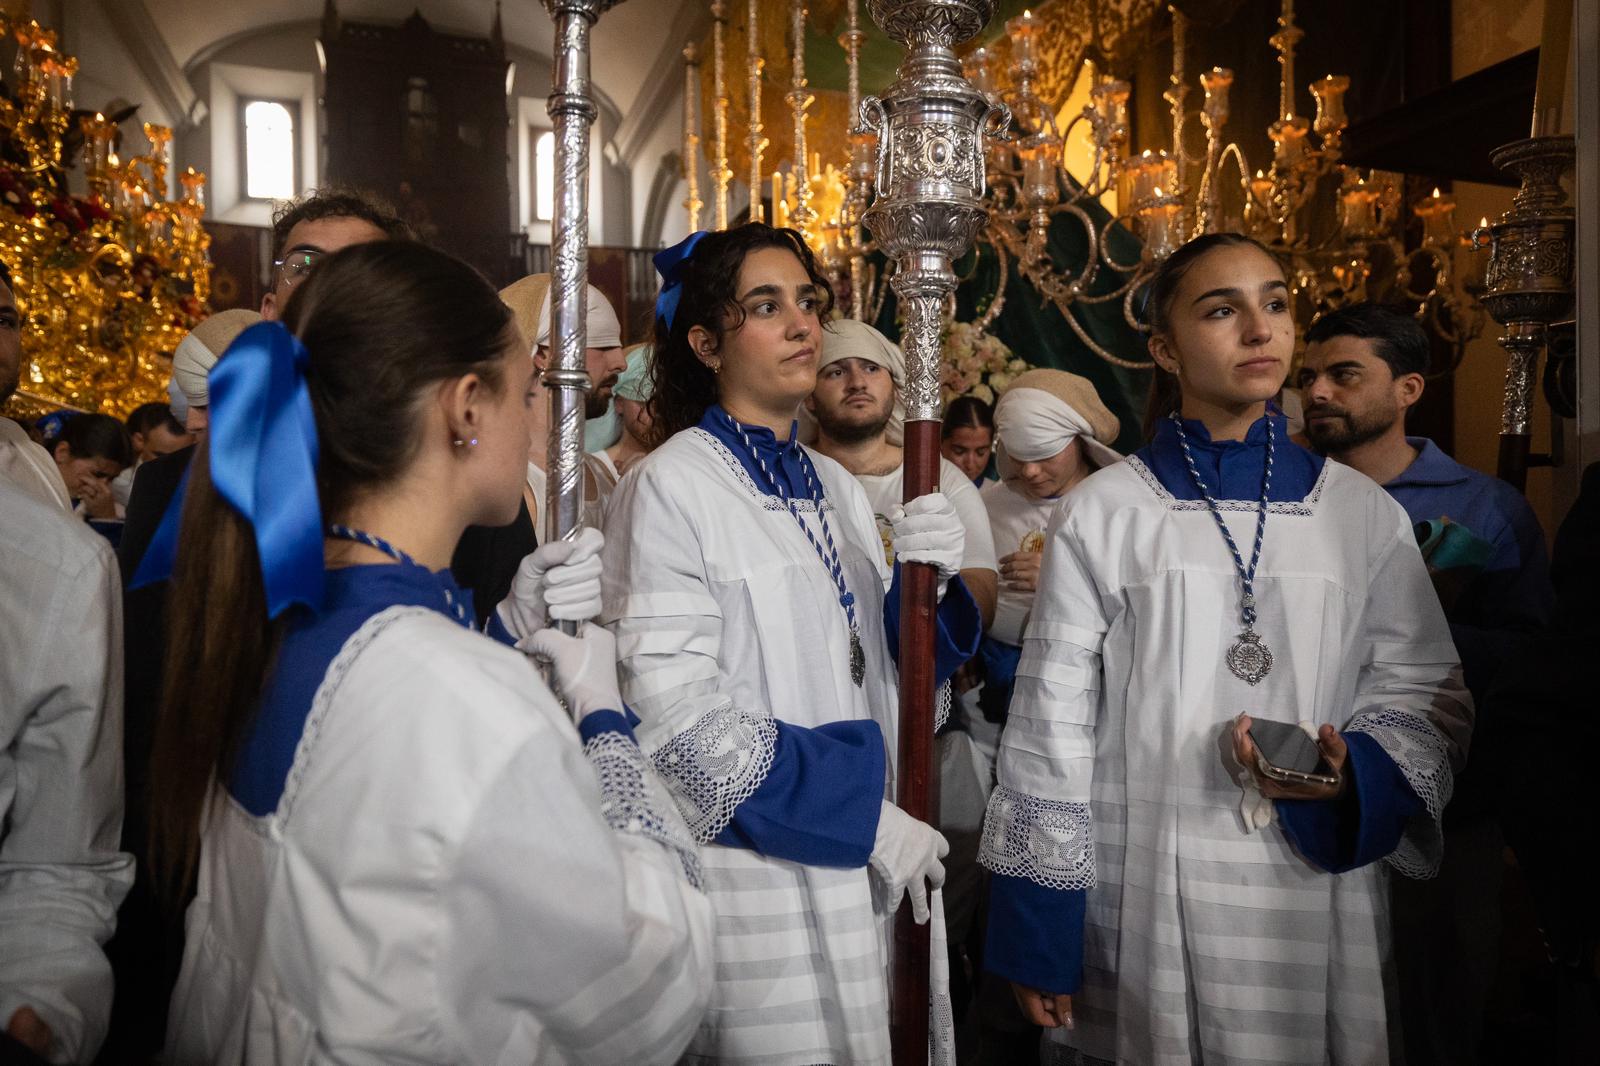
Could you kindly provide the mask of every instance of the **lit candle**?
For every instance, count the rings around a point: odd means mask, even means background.
[[[772,175],[772,201],[773,225],[777,228],[786,227],[788,222],[787,213],[787,205],[784,198],[783,181],[781,173],[775,170]]]
[[[1345,76],[1328,75],[1310,84],[1309,88],[1318,103],[1314,126],[1315,131],[1321,136],[1345,129],[1348,120],[1344,108],[1344,96],[1350,85],[1350,79]]]
[[[183,190],[183,202],[203,208],[204,200],[204,187],[206,179],[204,174],[200,173],[191,166],[186,168],[184,173],[178,177]]]
[[[1413,210],[1417,217],[1422,220],[1424,228],[1423,244],[1447,248],[1453,245],[1457,236],[1454,229],[1454,213],[1455,207],[1453,197],[1441,193],[1440,189],[1435,186],[1431,196],[1423,199]]]
[[[1377,233],[1376,205],[1380,195],[1366,184],[1364,178],[1359,178],[1340,192],[1341,216],[1341,229],[1346,238],[1363,238]]]
[[[1466,235],[1463,240],[1467,250],[1468,261],[1464,285],[1470,291],[1481,291],[1487,288],[1487,278],[1491,258],[1492,236],[1487,218],[1481,216],[1478,228]]]
[[[86,177],[92,182],[103,179],[110,152],[110,146],[115,131],[100,112],[90,116],[81,117],[80,125],[84,135],[85,150],[84,161]]]
[[[1040,20],[1031,15],[1031,10],[1025,9],[1024,13],[1007,21],[1006,26],[1007,33],[1012,43],[1014,63],[1020,66],[1026,64],[1030,65],[1036,63],[1036,37],[1041,27]]]
[[[1287,113],[1281,120],[1273,123],[1269,130],[1269,135],[1274,142],[1274,163],[1276,167],[1283,168],[1293,167],[1304,158],[1304,139],[1310,128],[1309,123],[1305,118]]]
[[[1144,221],[1145,241],[1144,254],[1149,261],[1161,261],[1174,252],[1179,243],[1176,222],[1182,207],[1170,200],[1161,185],[1153,188],[1153,198],[1156,202],[1139,212]]]
[[[1233,72],[1227,68],[1216,67],[1200,75],[1200,81],[1205,93],[1202,111],[1208,123],[1214,128],[1220,127],[1225,124],[1229,115],[1229,91],[1234,79]]]
[[[1264,209],[1270,205],[1272,197],[1274,183],[1273,179],[1266,177],[1262,170],[1258,169],[1249,183],[1251,193],[1252,203]]]

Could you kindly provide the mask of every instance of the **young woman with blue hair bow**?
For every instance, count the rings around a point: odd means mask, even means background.
[[[623,478],[608,508],[603,575],[605,619],[616,634],[624,689],[642,720],[640,738],[701,842],[707,890],[717,908],[717,980],[710,1008],[683,1061],[691,1063],[887,1063],[889,1054],[885,938],[888,917],[908,895],[918,920],[942,924],[928,894],[943,881],[944,838],[892,805],[897,728],[897,594],[868,499],[852,474],[794,439],[797,409],[814,388],[831,293],[798,232],[755,224],[697,236],[656,256],[665,283],[657,308],[651,415],[658,446]],[[894,521],[895,559],[931,564],[941,575],[938,675],[942,680],[973,653],[981,625],[977,607],[959,579],[964,534],[955,510],[942,494],[914,500]]]
[[[171,1009],[166,1062],[672,1063],[693,1032],[710,988],[710,915],[692,839],[640,755],[618,691],[612,637],[590,625],[576,637],[528,626],[550,602],[595,604],[597,563],[565,566],[567,544],[542,548],[541,582],[478,634],[469,599],[446,568],[465,525],[507,523],[518,509],[529,441],[525,410],[533,368],[504,303],[468,265],[417,244],[382,241],[333,254],[293,294],[282,322],[256,325],[236,340],[211,374],[211,427],[191,470],[176,546],[168,682],[153,758],[153,856],[173,895],[194,884],[182,971]],[[525,655],[507,645],[550,659],[566,709]]]

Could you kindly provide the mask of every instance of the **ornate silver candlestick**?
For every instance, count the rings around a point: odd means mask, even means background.
[[[581,527],[583,503],[582,463],[585,396],[591,385],[585,362],[588,230],[587,209],[590,128],[598,112],[590,94],[590,32],[599,16],[619,0],[545,0],[555,24],[554,90],[547,103],[554,126],[556,189],[552,244],[551,321],[551,361],[541,378],[550,395],[550,432],[547,457],[548,487],[545,514],[545,540],[569,538]],[[562,622],[562,629],[575,633],[576,625]]]
[[[1488,228],[1491,250],[1482,302],[1494,319],[1506,328],[1499,342],[1508,355],[1502,415],[1498,476],[1522,490],[1525,486],[1529,454],[1531,415],[1539,356],[1544,348],[1549,324],[1571,314],[1574,292],[1572,280],[1574,213],[1561,186],[1561,176],[1575,164],[1575,142],[1571,136],[1537,136],[1503,146],[1490,157],[1497,166],[1519,173],[1522,183],[1510,209]],[[1474,245],[1481,243],[1482,230],[1474,234]]]
[[[983,134],[991,113],[1004,113],[965,79],[953,47],[980,32],[993,14],[994,0],[870,0],[869,11],[879,27],[908,49],[895,81],[881,98],[869,98],[862,103],[862,123],[878,133],[876,200],[862,216],[879,247],[898,262],[893,284],[905,322],[901,340],[907,366],[903,395],[906,410],[904,495],[907,501],[935,490],[938,482],[940,404],[940,332],[943,303],[957,283],[951,262],[966,252],[986,218]],[[926,565],[913,564],[904,568],[900,642],[900,725],[896,771],[898,804],[915,818],[927,819],[936,811],[938,790],[933,757],[933,618],[935,607],[935,573]],[[928,928],[913,924],[908,908],[901,908],[895,924],[891,1026],[896,1063],[926,1062],[928,1047]]]

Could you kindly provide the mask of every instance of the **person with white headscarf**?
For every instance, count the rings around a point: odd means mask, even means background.
[[[213,314],[194,327],[179,343],[173,357],[173,369],[168,391],[172,402],[174,415],[190,433],[203,433],[207,426],[209,402],[208,378],[219,357],[239,334],[262,319],[259,313],[245,309],[230,309]]]
[[[843,318],[826,324],[815,389],[803,408],[818,423],[814,447],[852,472],[867,494],[887,553],[892,543],[892,517],[902,504],[904,409],[902,391],[906,368],[902,351],[870,324]],[[982,500],[972,483],[955,464],[940,458],[940,491],[952,502],[965,532],[961,575],[988,626],[993,617],[998,565]]]
[[[650,422],[649,401],[653,391],[651,379],[653,345],[647,342],[634,345],[625,350],[626,368],[618,378],[613,391],[613,408],[620,427],[620,435],[616,442],[604,450],[591,452],[592,456],[607,468],[613,487],[633,462],[652,451],[649,435]]]
[[[1000,398],[995,410],[997,436],[996,459],[1001,479],[984,487],[982,494],[999,563],[1001,580],[994,619],[981,652],[987,681],[979,703],[990,722],[1003,722],[1023,635],[1035,596],[1048,523],[1062,497],[1089,474],[1122,458],[1111,447],[1120,425],[1087,379],[1064,371],[1040,368],[1020,375]]]

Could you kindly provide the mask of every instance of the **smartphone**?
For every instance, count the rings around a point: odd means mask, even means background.
[[[1298,725],[1270,720],[1253,718],[1248,733],[1256,747],[1258,768],[1269,780],[1285,783],[1338,785],[1339,777],[1325,761],[1315,741]]]

